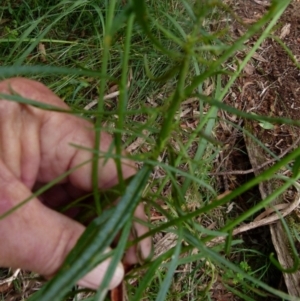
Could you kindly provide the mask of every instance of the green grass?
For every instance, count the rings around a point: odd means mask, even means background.
[[[89,227],[59,273],[38,292],[29,300],[66,300],[66,295],[81,276],[103,259],[100,253],[110,242],[107,237],[117,233],[123,228],[120,243],[113,254],[113,266],[125,248],[133,210],[141,198],[154,210],[165,217],[165,222],[157,221],[149,224],[151,236],[157,233],[175,233],[178,238],[178,243],[151,262],[137,268],[127,276],[130,300],[212,300],[212,285],[217,282],[223,283],[227,290],[246,300],[256,300],[270,294],[285,300],[293,300],[290,296],[268,285],[268,273],[272,269],[268,255],[249,249],[238,240],[229,240],[232,229],[251,217],[272,201],[273,196],[257,204],[247,211],[229,221],[225,213],[225,205],[263,180],[269,179],[281,168],[299,156],[300,151],[296,150],[286,158],[256,178],[251,180],[220,200],[211,202],[219,193],[216,181],[209,175],[214,161],[222,147],[213,138],[211,134],[216,125],[218,113],[221,109],[243,117],[280,123],[291,123],[299,126],[299,122],[281,118],[262,117],[241,112],[222,104],[223,99],[255,50],[267,36],[288,3],[277,0],[266,15],[247,30],[239,40],[233,41],[223,19],[235,18],[230,9],[226,10],[221,1],[190,1],[180,0],[158,1],[95,1],[91,0],[63,1],[52,1],[32,0],[11,2],[3,0],[0,7],[0,78],[20,75],[39,80],[46,84],[75,110],[81,110],[93,100],[99,100],[92,110],[84,111],[83,115],[94,118],[96,129],[102,128],[114,134],[117,152],[116,161],[119,165],[121,149],[128,147],[138,138],[146,139],[129,156],[140,163],[141,169],[126,189],[120,185],[118,193],[123,196],[119,205],[112,210],[101,212],[100,198],[104,198],[97,190],[93,191],[99,216]],[[244,42],[257,33],[260,38],[246,58],[241,62],[237,71],[233,73],[226,68],[226,64],[235,61],[235,54],[244,47]],[[192,105],[183,103],[193,97],[193,110],[197,111],[196,123],[191,127],[185,127],[191,120],[187,117],[177,117]],[[226,242],[209,248],[204,244],[220,234],[228,238]],[[105,300],[106,283],[112,275],[108,274],[93,300]],[[121,92],[118,99],[103,100],[114,85]],[[217,222],[217,230],[206,230],[211,222]],[[261,263],[250,266],[254,255]],[[212,92],[208,97],[203,94],[213,84]],[[286,181],[281,191],[293,184]],[[96,165],[94,164],[93,177],[96,184]],[[166,206],[155,203],[159,198]],[[297,172],[291,180],[300,179]],[[95,161],[101,154],[95,153]],[[96,138],[95,145],[100,143]]]

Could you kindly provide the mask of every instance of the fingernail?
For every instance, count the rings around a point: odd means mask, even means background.
[[[136,248],[136,256],[138,260],[139,263],[141,264],[150,260],[153,256],[153,246],[151,237],[148,237],[139,242]],[[146,234],[146,230],[143,231],[139,234],[136,228],[132,226],[131,230],[131,234],[134,239],[137,239],[139,236],[144,234],[145,232]],[[141,225],[138,226],[141,227]]]
[[[110,263],[110,260],[107,260],[99,265],[87,274],[80,280],[78,281],[78,285],[95,290],[99,289],[98,288],[101,284],[104,278]],[[110,282],[109,289],[112,289],[118,286],[121,282],[124,277],[124,268],[122,264],[118,264],[118,265],[114,273],[114,275]]]
[[[138,253],[139,261],[143,263],[150,261],[153,256],[153,252],[154,248],[153,249],[152,239],[149,237],[147,237],[139,243],[138,248]]]

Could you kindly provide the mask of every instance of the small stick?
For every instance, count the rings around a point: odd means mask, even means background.
[[[12,276],[3,280],[0,280],[0,286],[4,284],[8,283],[8,285],[12,285],[10,284],[17,278],[19,273],[20,273],[21,270],[19,269],[17,269],[13,274]]]
[[[282,218],[288,215],[298,207],[300,203],[300,199],[299,192],[298,193],[298,198],[294,198],[296,199],[290,204],[279,204],[272,207],[274,208],[267,208],[266,211],[259,215],[254,221],[247,224],[241,226],[232,231],[232,235],[236,235],[256,228],[274,223],[278,221]],[[206,244],[209,246],[212,246],[218,243],[224,242],[225,238],[223,237],[216,237]],[[275,211],[279,209],[280,215]],[[266,215],[270,215],[268,216],[264,218],[262,218]],[[272,213],[271,215],[268,214]]]
[[[237,175],[241,174],[242,175],[252,173],[256,171],[261,169],[269,164],[273,163],[285,156],[288,153],[296,146],[297,146],[300,141],[300,135],[295,142],[283,152],[279,155],[278,154],[278,158],[275,158],[267,161],[258,166],[258,167],[247,170],[239,170],[220,172],[214,172],[208,174],[210,175]]]
[[[112,99],[120,95],[120,91],[116,91],[114,92],[113,92],[109,94],[105,95],[103,99],[105,100]],[[90,109],[98,103],[98,100],[94,100],[84,107],[85,110],[89,110]],[[130,86],[131,81],[133,76],[132,74],[132,70],[130,68],[129,75],[127,83],[127,88],[131,87]]]
[[[118,96],[119,96],[120,92],[121,91],[116,91],[114,92],[113,92],[104,96],[104,100],[112,99]],[[98,103],[98,100],[95,100],[91,102],[84,107],[85,110],[89,110],[90,109]]]

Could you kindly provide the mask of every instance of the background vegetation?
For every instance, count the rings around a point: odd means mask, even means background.
[[[127,149],[129,157],[138,162],[140,170],[126,188],[118,187],[112,193],[122,195],[122,200],[115,208],[101,212],[98,208],[87,208],[94,213],[97,209],[99,216],[92,222],[56,277],[42,286],[41,290],[31,296],[29,300],[75,300],[79,297],[77,289],[70,290],[78,279],[102,260],[101,251],[112,243],[112,237],[121,231],[120,242],[113,252],[111,272],[127,247],[126,243],[135,206],[141,200],[147,204],[150,221],[148,225],[156,246],[162,248],[152,261],[134,269],[127,275],[126,282],[129,300],[216,300],[213,288],[217,284],[242,300],[256,300],[273,296],[286,300],[296,300],[272,285],[272,273],[276,270],[269,259],[270,248],[263,254],[232,235],[232,230],[242,223],[251,221],[255,214],[272,201],[272,197],[258,202],[239,216],[228,214],[228,207],[235,198],[254,187],[261,181],[272,178],[277,171],[300,155],[297,149],[283,160],[226,195],[211,174],[216,159],[224,147],[213,133],[222,112],[260,121],[299,125],[299,122],[281,118],[270,118],[240,111],[223,103],[224,98],[253,54],[268,35],[290,1],[274,0],[266,15],[250,26],[240,38],[234,40],[230,32],[231,20],[241,21],[224,1],[212,0],[195,1],[185,0],[154,1],[136,0],[129,1],[63,0],[50,1],[40,0],[13,1],[2,0],[0,7],[0,77],[25,76],[42,81],[71,106],[74,112],[94,120],[96,129],[106,130],[114,135],[117,152],[114,156],[117,164],[121,157],[120,149]],[[112,273],[108,273],[103,283],[95,295],[86,292],[82,298],[89,300],[102,300],[106,299],[107,285]],[[244,43],[253,36],[259,37],[243,61],[236,60],[236,54],[244,48]],[[295,169],[293,175],[284,185],[291,187],[300,175]],[[107,196],[94,191],[96,202],[103,202]],[[217,237],[224,237],[217,243],[213,243]],[[213,230],[207,226],[215,223]],[[233,63],[237,68],[229,68]],[[96,156],[104,156],[96,152]]]

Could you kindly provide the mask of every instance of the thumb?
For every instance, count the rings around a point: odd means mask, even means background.
[[[48,278],[53,277],[70,251],[74,246],[85,229],[82,225],[46,207],[37,199],[33,199],[9,215],[0,220],[0,235],[2,243],[0,245],[0,266],[5,267],[20,268],[36,272]],[[0,216],[17,205],[22,201],[31,195],[31,193],[26,186],[21,183],[8,169],[0,159]],[[93,289],[97,289],[103,279],[110,262],[110,260],[106,260],[90,272],[78,282],[79,285]],[[110,284],[110,288],[116,287],[121,281],[124,275],[123,266],[120,264],[116,270]]]

